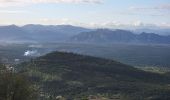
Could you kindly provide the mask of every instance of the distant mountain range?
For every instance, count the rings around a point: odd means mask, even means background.
[[[20,27],[19,27],[15,25],[4,26],[0,26],[0,40],[6,42],[56,42],[63,41],[71,37],[72,36],[76,35],[82,32],[86,32],[91,30],[89,29],[68,25],[35,25],[29,24],[31,25],[27,25]]]
[[[149,29],[151,28],[138,28],[140,29],[135,29],[134,32],[137,33],[147,32],[148,33],[154,33],[164,35],[170,35],[170,29],[168,28],[163,29],[157,28],[152,29],[154,28]]]
[[[141,30],[137,31],[142,33],[138,34],[134,34],[137,32],[133,32],[125,30],[119,30],[99,29],[89,29],[81,27],[74,26],[68,25],[36,25],[30,24],[20,27],[19,27],[15,25],[4,26],[0,26],[0,42],[67,42],[86,43],[105,43],[109,44],[116,43],[139,43],[146,44],[150,43],[159,44],[170,44],[170,36],[166,35],[167,36],[160,35],[153,33],[147,33]]]
[[[112,31],[114,30],[103,29],[99,29],[97,30],[88,32],[84,32],[74,36],[71,39],[71,41],[75,42],[90,43],[102,43],[106,44],[105,43],[109,44],[114,43],[128,43],[139,44],[137,43],[144,44],[170,44],[170,36],[163,36],[153,33],[147,33],[143,32],[140,34],[134,34],[133,32],[125,30],[116,30]]]

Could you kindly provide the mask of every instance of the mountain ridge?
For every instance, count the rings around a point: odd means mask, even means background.
[[[106,29],[90,29],[77,26],[67,25],[41,25],[27,24],[29,25],[19,26],[14,25],[4,26],[0,26],[0,37],[1,41],[11,42],[16,41],[21,42],[25,41],[25,42],[29,41],[30,42],[75,42],[80,43],[78,42],[93,43],[110,43],[108,44],[115,43],[136,43],[147,44],[151,43],[158,44],[170,44],[170,36],[159,35],[154,33],[149,33],[143,32],[140,34],[136,34],[133,32],[128,30],[114,29],[116,30]]]
[[[142,44],[169,44],[170,42],[170,36],[163,36],[153,33],[149,33],[143,32],[140,34],[134,34],[133,32],[124,30],[115,30],[111,31],[113,30],[101,29],[99,29],[94,31],[88,32],[84,32],[74,36],[69,40],[74,42],[91,43],[106,43],[110,44],[115,43],[125,43]]]

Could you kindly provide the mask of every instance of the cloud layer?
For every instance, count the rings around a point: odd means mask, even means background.
[[[170,4],[163,4],[165,5],[160,5],[152,7],[130,7],[131,10],[168,10],[169,12],[170,8]]]
[[[102,0],[0,0],[0,7],[4,7],[15,6],[20,6],[32,4],[47,3],[91,3],[98,4],[102,2]]]

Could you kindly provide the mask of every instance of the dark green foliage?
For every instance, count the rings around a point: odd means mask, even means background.
[[[2,66],[1,64],[0,68],[4,67],[0,70],[1,71],[0,74],[0,100],[36,100],[37,95],[35,89],[26,78],[25,79],[23,75],[20,75],[12,72],[7,69],[4,68],[5,66]]]
[[[40,85],[46,97],[51,96],[54,98],[59,95],[61,95],[67,98],[78,98],[85,97],[89,95],[106,94],[110,94],[110,98],[111,97],[116,94],[120,94],[122,98],[130,98],[130,100],[151,100],[151,98],[166,98],[170,98],[168,94],[170,94],[170,89],[167,84],[170,84],[170,77],[167,75],[152,73],[146,72],[124,64],[115,61],[104,59],[89,56],[79,55],[71,53],[54,52],[35,59],[33,59],[29,62],[22,63],[18,67],[21,73],[26,73],[31,78],[33,79],[35,83]],[[161,100],[167,100],[163,99]]]

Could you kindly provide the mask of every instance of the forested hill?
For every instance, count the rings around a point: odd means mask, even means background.
[[[54,52],[38,58],[33,59],[29,62],[25,62],[19,65],[20,71],[21,73],[25,73],[37,84],[39,84],[42,89],[45,96],[50,95],[51,98],[55,98],[56,96],[61,95],[67,98],[79,98],[86,97],[90,95],[95,95],[99,94],[103,95],[107,98],[112,98],[116,95],[119,95],[119,99],[124,98],[123,100],[152,100],[156,100],[160,98],[166,98],[160,100],[165,100],[170,99],[169,95],[170,91],[168,84],[170,84],[170,79],[167,75],[145,72],[124,64],[115,61],[99,58],[89,56],[79,55],[71,53],[58,52]],[[146,99],[150,97],[151,99]],[[152,98],[157,98],[153,99]]]

